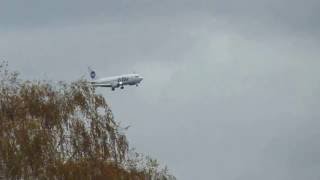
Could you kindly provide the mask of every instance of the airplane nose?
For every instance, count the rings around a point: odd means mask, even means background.
[[[140,81],[142,81],[144,79],[141,75],[140,77]]]

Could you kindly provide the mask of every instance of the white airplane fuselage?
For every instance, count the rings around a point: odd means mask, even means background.
[[[109,87],[113,90],[115,90],[115,88],[119,88],[123,89],[125,85],[126,86],[130,85],[130,86],[134,85],[138,86],[139,84],[143,79],[139,74],[128,74],[117,76],[103,78],[95,79],[95,72],[91,70],[90,75],[92,79],[91,84],[95,87]]]

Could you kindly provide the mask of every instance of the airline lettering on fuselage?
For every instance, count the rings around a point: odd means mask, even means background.
[[[129,81],[129,78],[127,77],[123,77],[121,78],[120,79],[119,77],[118,82],[124,82]]]

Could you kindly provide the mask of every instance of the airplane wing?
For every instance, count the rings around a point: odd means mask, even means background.
[[[112,85],[110,84],[91,84],[95,87],[112,87]]]

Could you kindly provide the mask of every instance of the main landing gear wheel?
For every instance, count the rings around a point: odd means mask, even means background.
[[[116,90],[114,89],[116,88],[112,87],[112,91]]]
[[[122,87],[121,85],[120,89],[124,89],[123,85]]]

